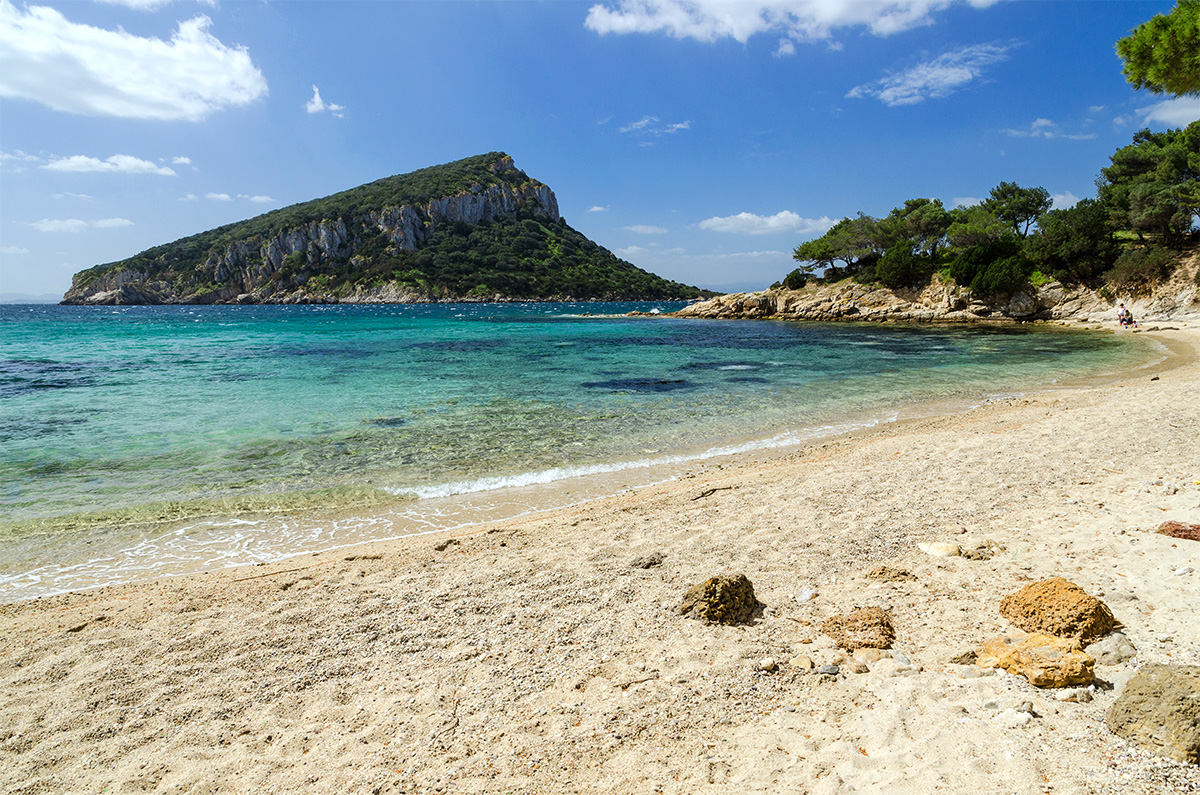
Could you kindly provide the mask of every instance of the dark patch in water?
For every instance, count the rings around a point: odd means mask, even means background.
[[[420,350],[426,350],[456,352],[474,352],[498,348],[505,345],[504,340],[441,340],[416,343],[410,347]]]
[[[408,420],[401,417],[380,417],[361,420],[363,424],[378,427],[388,428],[401,427],[408,424]]]
[[[735,383],[770,383],[769,379],[752,376],[736,376],[725,378],[726,382]]]
[[[698,385],[686,380],[678,379],[628,378],[596,382],[587,382],[580,385],[586,388],[608,389],[614,391],[661,392],[694,389]]]

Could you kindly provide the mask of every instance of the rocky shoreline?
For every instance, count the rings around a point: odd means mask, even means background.
[[[890,289],[882,286],[862,284],[847,279],[831,284],[811,285],[796,291],[778,287],[759,292],[727,294],[692,304],[673,314],[678,317],[716,319],[759,319],[929,323],[1013,323],[1039,321],[1094,323],[1115,321],[1114,306],[1122,301],[1139,320],[1175,320],[1200,317],[1200,288],[1195,281],[1200,255],[1194,255],[1183,261],[1174,275],[1147,294],[1107,296],[1096,290],[1052,282],[1010,296],[981,297],[936,275],[924,289]]]

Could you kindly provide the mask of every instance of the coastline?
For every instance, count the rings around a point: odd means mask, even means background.
[[[1171,352],[1163,364],[1098,383],[1075,384],[996,401],[959,414],[916,417],[771,455],[743,453],[661,483],[588,502],[441,535],[377,542],[272,563],[2,605],[0,697],[0,782],[13,792],[114,790],[244,792],[568,791],[572,792],[883,791],[944,792],[1185,792],[1200,785],[1200,769],[1152,757],[1108,733],[1102,716],[1137,665],[1152,662],[1200,663],[1200,641],[1191,607],[1200,596],[1197,551],[1151,531],[1163,520],[1197,521],[1200,510],[1200,422],[1193,405],[1200,388],[1200,325],[1149,333]],[[1132,662],[1096,668],[1103,685],[1090,703],[1065,703],[1013,676],[977,676],[947,661],[1008,628],[995,605],[1024,582],[1062,575],[1107,601],[1139,653]],[[817,661],[835,653],[817,628],[826,617],[868,604],[889,607],[898,629],[895,647],[923,670],[898,677],[875,671],[821,678],[790,663],[802,653]],[[684,591],[696,582],[726,571],[746,573],[767,610],[751,627],[707,627],[674,613]],[[915,545],[928,541],[994,545],[990,560],[930,556]],[[883,584],[864,575],[880,562],[910,570],[917,580]],[[999,715],[1027,700],[1038,717],[1022,728],[1002,725]],[[630,568],[631,559],[657,551],[666,557],[655,569]],[[755,667],[765,655],[780,661],[771,675]]]

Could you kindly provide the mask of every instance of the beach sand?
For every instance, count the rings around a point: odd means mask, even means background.
[[[688,477],[553,512],[444,535],[373,544],[266,564],[0,606],[0,788],[6,792],[317,793],[469,792],[708,793],[1180,793],[1200,790],[1200,768],[1154,757],[1108,732],[1104,713],[1138,665],[1151,662],[1200,664],[1200,543],[1153,534],[1163,520],[1200,521],[1200,322],[1149,332],[1171,350],[1166,363],[1103,381],[1000,401],[964,413],[906,421],[775,457],[749,456],[698,466]],[[1138,653],[1127,663],[1098,666],[1092,702],[1065,702],[1019,678],[948,661],[1012,627],[997,611],[1003,595],[1050,575],[1066,577],[1107,602]],[[900,658],[859,664],[843,659],[836,677],[806,671],[842,655],[818,628],[827,617],[872,604],[892,612]],[[719,573],[745,573],[766,609],[751,626],[710,626],[677,614],[687,588]],[[994,553],[944,557],[920,551],[930,541]],[[916,579],[885,583],[866,574],[881,564],[907,569]],[[660,566],[635,569],[630,561],[659,551]],[[1027,701],[1034,719],[1013,719]]]

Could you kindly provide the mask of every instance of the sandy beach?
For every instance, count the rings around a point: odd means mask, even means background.
[[[1164,363],[1109,379],[991,403],[965,413],[906,421],[774,457],[749,456],[697,466],[688,477],[566,509],[454,533],[369,545],[264,564],[0,606],[0,789],[11,793],[499,792],[674,793],[1180,793],[1200,791],[1200,768],[1152,756],[1107,731],[1104,714],[1139,665],[1154,662],[1200,664],[1200,544],[1153,533],[1163,520],[1200,521],[1200,321],[1145,326],[1167,351]],[[997,611],[1005,594],[1052,575],[1067,578],[1108,603],[1137,654],[1118,665],[1098,665],[1090,702],[1069,702],[1018,677],[950,660],[1013,627]],[[748,626],[707,625],[677,613],[687,588],[722,572],[746,574],[766,609]],[[897,632],[890,657],[854,660],[819,630],[824,619],[869,605],[889,610]],[[914,576],[891,582],[867,576],[883,563]],[[934,543],[955,544],[969,556],[928,554]],[[656,552],[663,562],[645,569],[630,563]],[[836,676],[808,669],[838,663]]]

